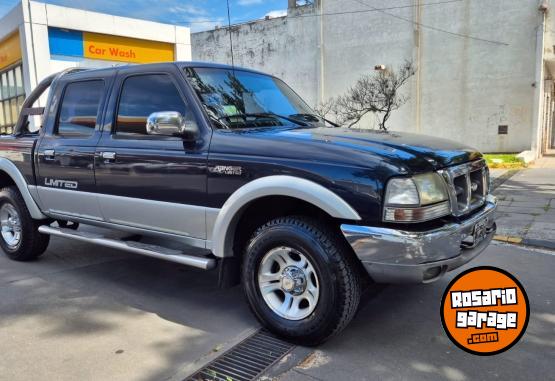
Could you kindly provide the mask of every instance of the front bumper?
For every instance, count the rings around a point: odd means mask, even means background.
[[[489,245],[496,231],[495,219],[496,201],[493,196],[488,196],[485,205],[476,213],[461,222],[451,223],[430,231],[418,232],[401,231],[389,228],[359,226],[355,225],[341,225],[342,232],[367,271],[374,281],[381,283],[427,283],[437,280],[448,271],[458,268],[471,260],[479,254]],[[485,235],[481,241],[475,243],[473,232],[477,222],[485,227]]]

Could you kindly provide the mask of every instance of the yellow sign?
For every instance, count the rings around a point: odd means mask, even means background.
[[[170,61],[174,61],[174,44],[166,43],[115,36],[85,32],[83,33],[84,49],[84,57],[94,59],[99,59],[111,61],[117,61],[139,63],[150,63]]]
[[[19,35],[20,34],[16,32],[0,42],[0,69],[4,68],[13,64],[20,60],[22,56]]]

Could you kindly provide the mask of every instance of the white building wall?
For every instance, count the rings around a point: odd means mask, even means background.
[[[537,1],[507,0],[493,0],[485,2],[466,1],[444,8],[429,7],[423,12],[422,23],[468,35],[506,43],[502,45],[479,41],[467,38],[453,37],[433,31],[422,30],[421,91],[421,132],[470,143],[485,151],[492,152],[517,152],[530,149],[533,124],[533,103],[536,62],[536,29],[540,20]],[[508,125],[509,135],[498,135],[498,125]]]
[[[265,71],[281,77],[313,105],[324,99],[341,94],[362,75],[372,73],[375,65],[380,64],[395,68],[406,59],[411,59],[420,70],[404,90],[411,100],[392,117],[389,126],[394,130],[418,132],[465,142],[487,152],[517,152],[530,149],[536,126],[534,116],[538,110],[534,103],[536,88],[536,62],[542,62],[536,51],[538,31],[542,18],[538,0],[494,0],[482,1],[466,0],[438,5],[418,6],[387,10],[393,17],[380,12],[345,13],[374,7],[379,9],[407,5],[408,1],[364,0],[368,7],[354,1],[320,0],[321,9],[305,8],[305,12],[328,14],[324,17],[284,18],[232,27],[236,64]],[[229,40],[227,28],[192,34],[193,59],[229,63]],[[502,42],[498,44],[466,38],[419,27],[417,23],[465,35]],[[509,125],[509,135],[498,135],[498,125]],[[362,121],[365,127],[376,126],[373,117]],[[319,45],[320,29],[323,37],[323,50]],[[553,16],[548,16],[548,25],[553,23]],[[413,0],[414,5],[429,2]]]
[[[313,17],[291,18],[280,17],[262,22],[255,22],[239,26],[233,26],[231,30],[234,52],[234,60],[236,65],[261,70],[285,79],[292,88],[300,93],[303,98],[312,104],[318,101],[319,70],[318,29],[318,19]],[[228,28],[223,28],[212,31],[193,34],[193,60],[200,60],[228,64],[232,63]],[[298,14],[307,13],[302,10]]]

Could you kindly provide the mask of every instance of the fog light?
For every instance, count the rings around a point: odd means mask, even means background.
[[[440,266],[434,266],[436,267],[432,267],[425,270],[423,274],[423,280],[426,281],[431,280],[436,278],[440,275],[442,271],[442,267]]]

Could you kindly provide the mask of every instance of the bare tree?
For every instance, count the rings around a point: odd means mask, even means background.
[[[379,126],[380,130],[387,131],[386,123],[389,119],[392,112],[398,109],[408,101],[408,96],[400,94],[399,90],[415,73],[414,65],[409,61],[407,61],[396,70],[383,70],[371,75],[365,75],[358,79],[356,83],[344,94],[331,99],[317,107],[317,112],[324,118],[331,115],[340,125],[345,125],[351,127],[358,123],[363,117],[369,113],[377,114],[379,121]]]

